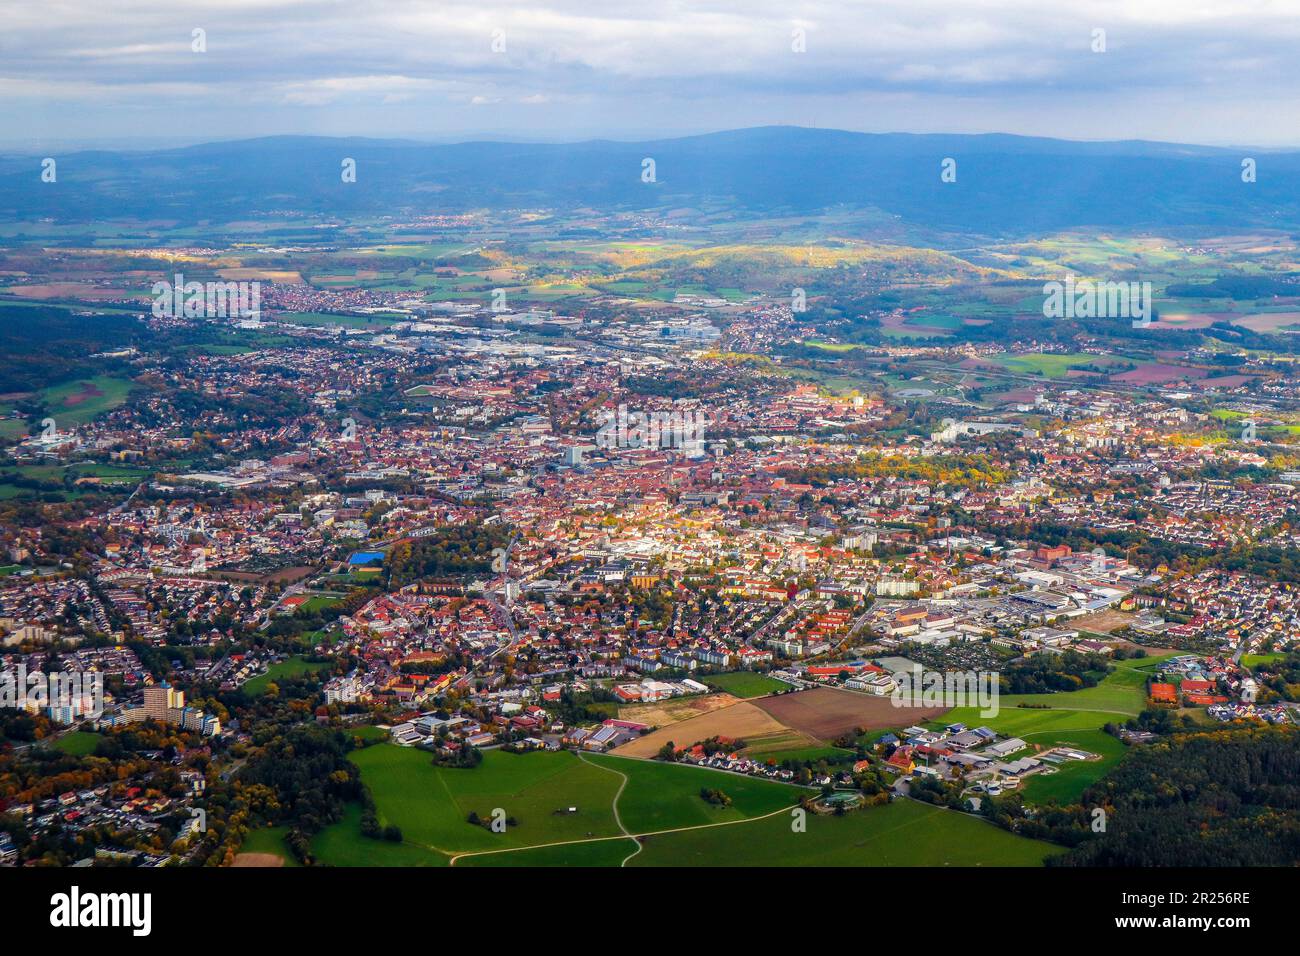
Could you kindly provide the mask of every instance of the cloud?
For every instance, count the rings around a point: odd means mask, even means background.
[[[1056,0],[912,0],[908,3],[830,0],[590,0],[455,0],[433,4],[418,0],[199,0],[180,9],[170,0],[51,0],[12,7],[0,43],[0,89],[17,91],[0,109],[5,125],[64,138],[105,134],[114,118],[83,109],[91,102],[116,106],[120,135],[151,128],[173,107],[159,91],[169,91],[225,130],[235,114],[262,132],[353,129],[359,134],[455,135],[469,106],[504,132],[566,136],[598,131],[612,122],[646,132],[716,128],[784,119],[873,129],[894,119],[890,104],[909,102],[911,126],[977,123],[981,127],[1069,135],[1055,126],[1062,115],[1090,116],[1076,136],[1165,134],[1176,115],[1174,137],[1201,142],[1225,138],[1297,141],[1291,108],[1260,124],[1251,103],[1286,100],[1300,84],[1295,45],[1300,38],[1300,0]],[[1195,102],[1200,109],[1148,114],[1145,126],[1133,103],[1165,103],[1177,94]],[[207,52],[193,53],[189,38],[196,27],[206,30]],[[1091,51],[1092,30],[1106,30],[1106,53]],[[803,30],[804,52],[794,51],[795,28]],[[505,38],[504,52],[493,52],[494,30]]]

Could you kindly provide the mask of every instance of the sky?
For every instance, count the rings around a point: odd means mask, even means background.
[[[281,134],[387,137],[448,141],[484,138],[525,140],[640,139],[773,124],[804,125],[876,132],[1004,132],[1075,139],[1144,139],[1220,145],[1300,146],[1300,0],[901,0],[894,2],[763,0],[219,0],[0,0],[0,143],[8,148],[156,146]]]

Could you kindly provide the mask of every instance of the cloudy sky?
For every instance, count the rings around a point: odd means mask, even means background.
[[[796,124],[870,131],[1010,132],[1080,139],[1152,139],[1203,143],[1300,146],[1300,0],[765,0],[216,0],[207,3],[182,0],[0,0],[0,140],[5,146],[154,145],[288,133],[454,140],[480,137],[530,139],[639,138],[770,124]]]

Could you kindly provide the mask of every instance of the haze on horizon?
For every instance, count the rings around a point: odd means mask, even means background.
[[[224,0],[213,2],[55,0],[37,5],[5,0],[0,45],[0,141],[5,147],[166,145],[287,134],[454,140],[481,138],[564,141],[597,137],[635,139],[762,125],[807,125],[876,132],[1002,132],[1073,139],[1143,139],[1219,145],[1300,146],[1300,114],[1293,91],[1300,87],[1300,0],[1210,0],[1194,7],[1181,0],[1066,0],[1046,6],[1039,0],[868,2],[748,0],[536,0],[525,5],[495,0],[430,4],[409,0]],[[193,51],[195,29],[204,31],[206,52]],[[1097,30],[1105,30],[1105,52],[1095,52]]]

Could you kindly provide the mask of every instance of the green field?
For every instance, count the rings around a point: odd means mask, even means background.
[[[1037,866],[1060,849],[1049,844],[1022,838],[969,815],[899,798],[888,805],[869,808],[839,816],[808,815],[806,833],[793,833],[791,818],[785,814],[731,826],[646,837],[643,851],[628,862],[633,866],[825,866]]]
[[[240,853],[254,853],[274,855],[282,858],[284,867],[297,867],[301,865],[285,845],[284,839],[288,832],[286,826],[260,828],[248,832],[240,848]]]
[[[1045,705],[1054,709],[1085,710],[1136,717],[1145,707],[1147,682],[1156,666],[1169,656],[1116,661],[1112,672],[1108,674],[1094,687],[1073,691],[1045,694],[1000,695],[999,704],[1003,710],[1017,708],[1021,703],[1036,706]]]
[[[628,777],[628,782],[619,802],[620,815],[626,828],[635,833],[732,821],[766,814],[794,804],[803,793],[798,788],[765,780],[694,767],[608,756],[587,756],[586,761]],[[734,803],[725,809],[708,803],[699,797],[700,787],[721,789]]]
[[[75,731],[58,738],[54,743],[54,747],[63,753],[75,756],[85,756],[93,753],[98,743],[102,738],[98,733],[82,731]]]
[[[738,821],[794,804],[799,791],[785,785],[695,768],[601,756],[581,758],[570,752],[536,752],[520,755],[488,750],[480,766],[471,770],[434,767],[430,753],[381,743],[352,754],[375,801],[383,825],[394,824],[402,829],[404,844],[388,844],[359,835],[359,814],[318,834],[313,844],[320,862],[338,865],[366,865],[396,854],[422,865],[442,865],[457,854],[605,837],[619,838],[622,832],[613,815],[614,796],[623,787],[618,806],[623,825],[633,832]],[[498,807],[517,823],[500,835],[466,821],[471,810],[487,821]],[[722,789],[734,801],[731,807],[716,807],[698,796],[701,786]],[[624,848],[619,860],[636,848],[623,837]]]
[[[328,669],[331,665],[327,662],[310,662],[301,657],[293,657],[270,666],[267,672],[251,679],[244,684],[242,689],[250,696],[259,696],[266,692],[268,685],[283,677],[294,677],[311,672]]]
[[[687,766],[609,756],[540,751],[519,755],[490,749],[476,769],[435,768],[430,753],[381,743],[352,753],[376,805],[381,825],[401,828],[403,843],[366,838],[360,834],[360,806],[349,806],[344,820],[323,830],[313,839],[313,852],[324,865],[473,866],[618,866],[625,860],[637,865],[724,865],[797,863],[839,865],[1037,865],[1052,848],[1014,836],[973,817],[904,801],[834,819],[809,816],[807,834],[791,834],[787,813],[805,791],[769,781]],[[466,821],[471,811],[486,821],[498,807],[515,822],[502,834]],[[720,808],[699,796],[702,787],[725,792],[732,804]],[[628,832],[645,840],[641,852]]]
[[[118,407],[125,402],[132,385],[130,380],[108,376],[99,376],[88,379],[79,379],[48,388],[41,392],[41,400],[48,414],[55,419],[58,428],[63,429],[88,422],[97,416]]]
[[[992,359],[1011,371],[1019,374],[1040,375],[1050,379],[1065,378],[1071,368],[1089,365],[1103,365],[1113,362],[1114,358],[1086,353],[1057,354],[1051,353],[1028,353],[1030,354],[996,356]]]
[[[522,850],[515,852],[461,857],[456,867],[619,867],[625,859],[637,851],[637,843],[626,836],[565,845]]]
[[[356,804],[349,804],[345,811],[343,820],[320,831],[312,838],[312,851],[318,863],[334,866],[359,867],[378,867],[382,866],[411,867],[445,866],[449,860],[446,856],[406,842],[399,843],[365,837],[360,834],[361,808]]]
[[[838,747],[831,746],[797,747],[784,749],[768,746],[765,741],[761,741],[758,747],[746,748],[743,755],[751,759],[762,761],[772,760],[779,764],[786,760],[809,761],[832,760],[832,758],[841,758],[853,755],[853,751]]]
[[[313,595],[300,605],[297,609],[307,613],[312,613],[324,610],[338,604],[341,599],[336,597],[321,595]]]
[[[749,671],[738,671],[729,673],[710,675],[702,679],[702,682],[737,697],[746,699],[758,697],[789,689],[791,685],[763,674]]]

